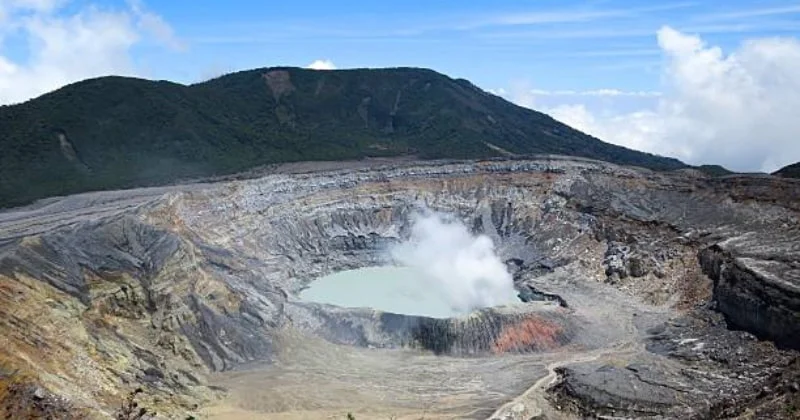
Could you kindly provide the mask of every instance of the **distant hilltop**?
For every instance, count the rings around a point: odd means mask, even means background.
[[[92,190],[124,188],[164,184],[184,179],[230,174],[275,162],[358,159],[368,157],[411,156],[422,159],[443,158],[481,158],[545,153],[585,157],[660,170],[670,170],[688,167],[678,160],[645,153],[606,143],[557,121],[547,115],[514,104],[482,90],[466,80],[454,79],[428,69],[410,68],[364,69],[325,71],[280,67],[238,72],[193,85],[119,77],[104,77],[78,82],[19,105],[0,107],[0,207],[24,204],[40,198]]]
[[[773,173],[773,175],[779,176],[787,178],[800,178],[800,162],[799,162],[784,167]]]

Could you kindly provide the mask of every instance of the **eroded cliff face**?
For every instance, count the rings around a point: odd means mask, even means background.
[[[449,356],[494,357],[505,354],[557,354],[561,351],[630,352],[647,338],[646,330],[662,319],[713,300],[732,325],[791,346],[797,346],[797,265],[800,260],[800,227],[796,197],[800,192],[798,182],[770,178],[754,180],[711,179],[692,173],[658,173],[589,161],[553,158],[527,161],[444,162],[265,176],[254,180],[89,194],[52,200],[39,206],[0,214],[0,382],[40,388],[67,410],[103,418],[113,412],[132,388],[143,387],[143,404],[165,415],[184,416],[220,394],[208,386],[208,374],[260,362],[268,363],[284,351],[280,336],[291,332],[358,347],[422,350]],[[564,300],[485,310],[462,319],[438,320],[300,302],[296,294],[317,277],[334,271],[386,263],[386,247],[407,236],[412,212],[423,207],[456,215],[475,231],[489,235],[512,272],[519,290],[536,290]],[[597,378],[576,365],[562,374],[573,399],[590,392]],[[14,413],[21,402],[35,394],[4,394],[0,412]],[[655,393],[646,411],[677,413],[675,405]],[[629,368],[615,378],[647,374]],[[631,399],[622,388],[620,402]]]
[[[800,272],[797,260],[781,261],[785,255],[770,255],[781,259],[775,260],[768,259],[760,260],[744,256],[734,257],[732,252],[728,251],[730,243],[722,243],[701,251],[700,260],[706,273],[714,279],[714,299],[719,311],[726,315],[726,319],[732,327],[752,332],[766,339],[774,341],[779,345],[800,350],[800,324],[797,317],[800,312]],[[797,243],[788,245],[796,249]]]

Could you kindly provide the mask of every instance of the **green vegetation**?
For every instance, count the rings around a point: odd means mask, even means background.
[[[778,176],[788,178],[800,178],[800,162],[792,164],[782,168],[777,171],[772,174]]]
[[[696,168],[701,171],[710,176],[719,177],[734,174],[735,172],[729,170],[719,165],[701,165]]]
[[[466,80],[450,78],[430,70],[409,68],[316,71],[294,68],[272,68],[239,72],[190,86],[167,82],[118,77],[103,77],[73,84],[22,104],[0,107],[0,207],[24,204],[43,197],[87,191],[164,184],[183,179],[229,174],[270,163],[311,160],[340,160],[379,156],[415,155],[420,158],[483,158],[514,154],[552,153],[586,157],[662,170],[686,167],[682,162],[607,144],[558,122],[544,114],[519,107],[475,87]]]

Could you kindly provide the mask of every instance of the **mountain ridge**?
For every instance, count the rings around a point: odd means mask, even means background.
[[[800,162],[788,165],[774,172],[773,175],[782,177],[787,178],[796,178],[800,179]]]
[[[518,106],[480,89],[465,79],[454,79],[429,69],[405,67],[383,69],[313,70],[291,67],[272,67],[240,71],[191,85],[118,76],[108,76],[81,81],[20,104],[0,107],[0,207],[20,205],[45,197],[86,191],[160,185],[186,179],[233,174],[266,164],[286,162],[360,159],[368,157],[416,156],[425,159],[450,158],[483,158],[540,154],[558,154],[590,158],[664,171],[689,167],[678,160],[644,153],[607,143],[571,128],[543,113]]]

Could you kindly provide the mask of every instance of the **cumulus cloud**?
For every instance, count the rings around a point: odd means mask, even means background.
[[[463,223],[443,215],[429,212],[428,214],[418,214],[413,217],[410,239],[398,245],[392,251],[392,257],[398,264],[411,267],[424,274],[434,292],[439,292],[456,313],[467,313],[476,309],[504,304],[514,300],[516,294],[511,276],[508,272],[505,265],[496,253],[491,239],[484,235],[472,235]]]
[[[186,49],[185,43],[175,35],[173,28],[159,15],[147,9],[140,0],[129,0],[128,4],[137,21],[137,26],[143,31],[151,35],[164,45],[176,51],[182,51]]]
[[[574,127],[610,142],[663,155],[673,156],[693,164],[716,163],[739,171],[772,171],[786,164],[800,160],[800,120],[795,116],[800,103],[800,42],[794,38],[766,38],[746,40],[734,51],[726,53],[719,47],[707,45],[700,37],[683,33],[669,27],[662,27],[657,34],[658,44],[665,59],[662,71],[663,91],[653,107],[625,113],[600,112],[579,102],[569,102],[541,110]],[[535,107],[537,93],[530,89],[519,91],[512,88],[505,96],[524,106]]]
[[[334,70],[338,67],[329,59],[318,59],[309,64],[306,68],[317,70]]]
[[[138,73],[131,58],[130,49],[145,38],[152,37],[170,47],[179,47],[179,42],[167,24],[157,15],[149,11],[139,2],[131,2],[127,8],[119,10],[100,9],[90,5],[76,10],[68,8],[66,0],[13,0],[0,2],[0,104],[17,103],[82,79],[112,74],[123,75],[134,75]],[[16,39],[22,39],[28,47],[24,54],[11,58],[3,38],[14,34]]]

